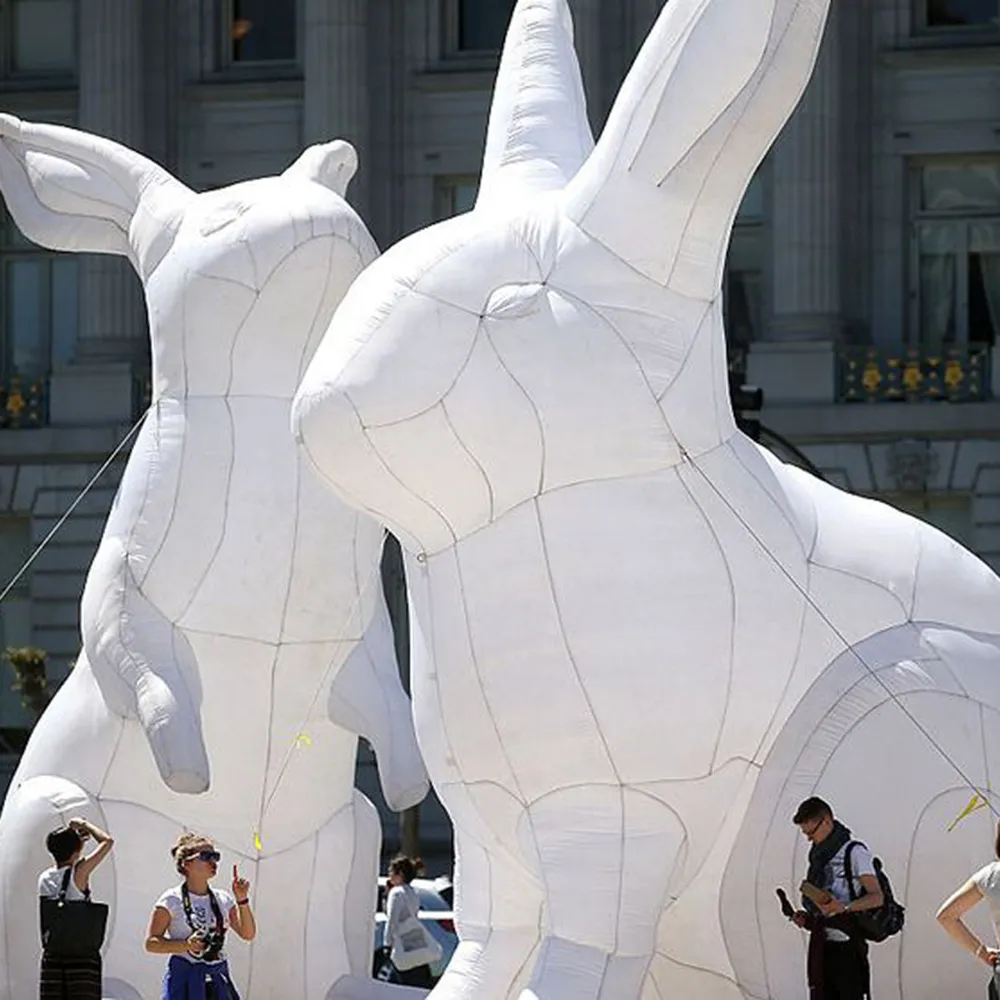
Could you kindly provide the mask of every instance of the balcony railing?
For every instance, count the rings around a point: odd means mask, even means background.
[[[0,429],[29,429],[43,427],[47,422],[47,379],[27,380],[20,376],[14,375],[0,381]]]
[[[839,371],[838,397],[842,402],[931,401],[969,402],[985,400],[991,398],[990,349],[987,345],[948,346],[940,351],[913,348],[885,349],[872,347],[842,348],[838,351]]]

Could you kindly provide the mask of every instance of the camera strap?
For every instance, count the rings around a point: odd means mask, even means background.
[[[193,906],[191,902],[190,894],[187,884],[183,883],[181,887],[182,904],[186,919],[193,934],[199,930],[195,922]],[[216,923],[215,934],[223,938],[226,931],[224,919],[217,899],[212,889],[208,886],[208,895]]]

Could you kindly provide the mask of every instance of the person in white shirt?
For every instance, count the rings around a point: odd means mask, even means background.
[[[792,820],[811,844],[806,882],[829,895],[825,902],[816,903],[805,897],[804,908],[792,917],[796,925],[811,931],[807,965],[810,1000],[862,1000],[870,995],[870,976],[866,942],[852,925],[851,915],[883,906],[883,895],[870,852],[865,845],[853,839],[850,830],[836,819],[830,806],[819,797],[810,797],[800,804]],[[848,857],[850,862],[851,882],[849,886],[847,875]]]
[[[1000,950],[984,943],[972,932],[962,919],[966,912],[985,899],[987,903],[997,936],[1000,941],[1000,860],[987,864],[974,874],[942,904],[937,914],[937,920],[953,940],[994,972],[988,984],[988,994],[991,1000],[998,1000],[998,990],[995,975],[1000,957]],[[996,857],[1000,859],[1000,824],[998,824],[994,851]]]
[[[395,971],[395,981],[403,985],[429,988],[433,986],[432,970],[424,957],[432,943],[428,933],[419,923],[420,902],[417,892],[410,884],[417,875],[416,863],[408,857],[398,857],[391,861],[388,870],[388,883],[390,887],[386,903],[386,922],[384,936],[384,947],[389,949]],[[419,958],[418,964],[412,965],[401,957],[408,953]]]
[[[46,846],[56,865],[42,872],[38,881],[38,893],[41,898],[58,899],[65,885],[65,899],[71,901],[89,900],[91,875],[112,850],[113,840],[108,833],[85,819],[77,817],[70,820],[67,825],[51,832],[46,839]],[[43,945],[41,961],[39,994],[40,1000],[102,1000],[102,962],[99,950],[92,955],[68,958],[51,954]],[[83,856],[87,839],[93,839],[97,846],[89,855]]]
[[[240,1000],[231,978],[225,952],[225,939],[227,928],[249,943],[256,935],[256,925],[249,898],[250,883],[239,875],[237,865],[233,866],[232,893],[210,887],[210,881],[216,876],[221,856],[210,839],[187,832],[180,837],[171,852],[183,882],[163,893],[154,906],[145,946],[148,953],[169,955],[161,1000],[186,1000],[190,996],[204,997],[207,983],[211,985],[217,1000]]]

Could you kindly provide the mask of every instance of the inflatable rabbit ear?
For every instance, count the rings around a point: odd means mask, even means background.
[[[343,140],[335,140],[329,143],[311,146],[289,167],[285,170],[283,176],[300,176],[320,184],[332,190],[342,197],[346,196],[346,191],[358,168],[358,156],[354,146]]]
[[[623,85],[597,149],[566,191],[566,212],[583,230],[637,270],[683,294],[710,300],[718,294],[731,224],[750,179],[802,95],[817,57],[830,0],[669,0]]]
[[[140,273],[147,276],[165,255],[179,226],[183,208],[194,194],[158,165],[110,140],[64,127],[23,122],[12,116],[0,114],[0,187],[14,221],[29,239],[54,250],[109,253],[127,256]]]
[[[585,93],[573,40],[572,18],[566,0],[519,0],[513,13],[497,77],[489,124],[477,211],[497,208],[507,211],[526,193],[563,189],[590,155],[595,145],[587,116]]]

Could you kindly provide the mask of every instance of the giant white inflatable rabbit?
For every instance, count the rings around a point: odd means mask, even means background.
[[[209,834],[251,880],[260,933],[254,945],[229,949],[245,998],[361,999],[392,988],[370,980],[372,919],[380,829],[374,808],[353,786],[358,733],[375,746],[385,795],[395,809],[413,805],[426,793],[426,779],[412,730],[409,703],[400,685],[378,573],[383,529],[334,500],[303,469],[288,425],[292,394],[330,316],[353,279],[378,251],[361,221],[342,197],[357,165],[354,150],[344,141],[311,147],[283,174],[197,195],[145,158],[97,136],[0,116],[0,187],[14,220],[28,237],[54,249],[119,253],[131,260],[145,287],[153,354],[153,402],[131,454],[83,595],[81,658],[32,734],[0,819],[0,998],[18,1000],[34,994],[39,953],[34,880],[45,865],[44,834],[73,813],[89,815],[118,836],[113,858],[97,874],[95,894],[113,904],[105,961],[106,997],[158,997],[163,962],[141,948],[152,903],[176,878],[167,850],[184,826]]]
[[[995,665],[1000,583],[984,564],[939,533],[878,503],[851,497],[777,461],[735,430],[728,398],[720,284],[731,226],[746,186],[809,81],[830,0],[669,0],[639,56],[591,153],[564,0],[519,0],[509,34],[494,102],[480,194],[474,212],[408,237],[368,268],[346,296],[301,385],[292,416],[305,453],[341,498],[391,525],[408,550],[416,728],[433,783],[454,822],[458,839],[461,948],[434,996],[454,1000],[611,1000],[769,996],[758,967],[760,898],[726,892],[747,905],[720,916],[723,875],[768,751],[808,690],[829,671],[849,687],[866,664],[843,651],[895,629],[910,637],[889,656],[909,657],[916,623],[935,622]],[[786,960],[801,994],[803,973],[794,931],[786,926]],[[995,701],[998,677],[980,669],[981,689]],[[744,829],[747,857],[763,849],[755,831]]]

